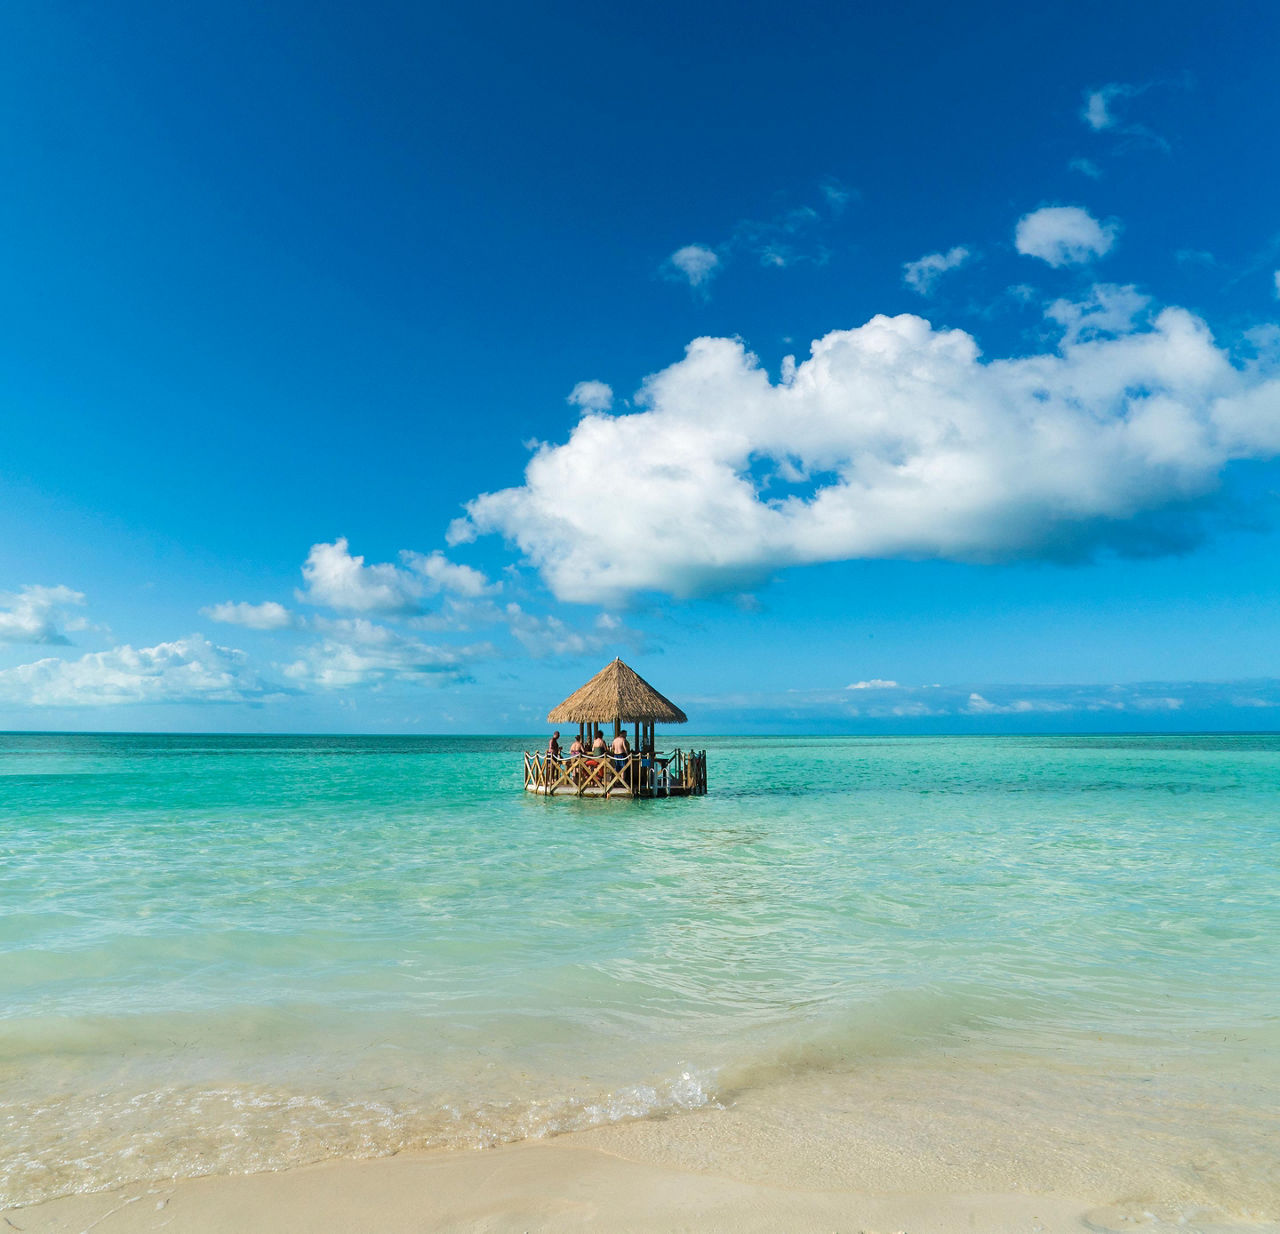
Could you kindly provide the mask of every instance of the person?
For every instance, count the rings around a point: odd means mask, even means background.
[[[557,729],[553,734],[549,741],[547,749],[547,759],[553,761],[560,761],[561,757],[560,733]]]
[[[625,767],[630,750],[625,730],[621,730],[612,742],[613,764],[616,770]]]
[[[607,748],[601,733],[597,732],[593,742],[591,751],[593,755],[603,755],[607,753]]]
[[[586,751],[580,735],[574,737],[569,750],[570,772],[574,783],[579,783],[581,777],[582,759]]]

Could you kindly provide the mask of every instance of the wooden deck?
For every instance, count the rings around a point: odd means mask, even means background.
[[[551,758],[544,752],[524,752],[524,789],[537,794],[605,798],[650,798],[695,796],[707,793],[706,751],[675,751],[670,754],[633,753],[622,758],[610,755]]]

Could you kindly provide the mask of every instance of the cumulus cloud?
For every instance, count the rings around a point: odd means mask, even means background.
[[[400,554],[404,566],[387,563],[365,565],[365,557],[352,555],[345,537],[332,542],[314,544],[301,570],[307,586],[298,592],[299,598],[311,604],[346,612],[406,616],[421,613],[426,597],[444,593],[472,598],[499,589],[482,572],[450,561],[439,550],[426,555],[406,550]]]
[[[215,621],[260,630],[276,630],[290,628],[297,624],[296,616],[278,602],[269,601],[258,604],[243,602],[225,602],[201,609],[202,614]]]
[[[322,622],[321,627],[325,636],[284,670],[285,676],[296,683],[328,689],[339,689],[379,684],[397,680],[442,683],[464,679],[468,665],[479,659],[496,655],[495,649],[488,643],[463,647],[430,645],[362,617]]]
[[[899,683],[892,680],[875,678],[868,680],[855,682],[847,686],[847,690],[895,690],[899,688]]]
[[[351,555],[346,538],[342,537],[331,543],[317,543],[312,547],[302,569],[306,587],[299,597],[310,603],[343,611],[411,614],[419,611],[424,590],[420,578],[392,564],[365,565],[364,557]]]
[[[68,616],[66,609],[84,604],[84,594],[65,586],[27,585],[14,594],[0,593],[0,642],[52,645],[68,645],[70,641],[59,627],[67,629],[82,629],[85,623],[82,619]]]
[[[611,408],[613,399],[613,389],[606,383],[596,380],[578,382],[573,388],[567,399],[568,403],[581,408],[586,411],[606,411]]]
[[[975,339],[962,330],[937,330],[917,316],[876,317],[859,328],[835,331],[816,341],[804,363],[789,362],[776,383],[738,340],[702,337],[689,345],[685,358],[646,380],[633,415],[586,414],[563,445],[545,444],[531,457],[522,486],[480,495],[467,506],[468,533],[500,533],[516,545],[562,600],[613,605],[649,590],[681,596],[742,590],[784,566],[858,558],[930,558],[977,562],[1030,558],[1079,559],[1103,548],[1139,554],[1185,547],[1194,533],[1184,511],[1216,491],[1229,461],[1280,454],[1280,377],[1274,357],[1236,366],[1200,320],[1182,308],[1165,308],[1144,328],[1127,330],[1123,319],[1140,313],[1137,292],[1104,285],[1076,306],[1059,301],[1052,310],[1066,329],[1058,349],[1014,359],[982,359]],[[612,510],[626,510],[626,535],[616,535]]]
[[[692,244],[681,247],[669,256],[666,267],[672,277],[685,280],[694,289],[702,288],[718,271],[721,265],[720,258],[714,250],[701,244]]]
[[[1027,214],[1018,221],[1015,232],[1015,247],[1020,254],[1039,258],[1055,268],[1075,264],[1081,264],[1106,254],[1113,246],[1118,229],[1113,222],[1101,223],[1079,206],[1047,206]]]
[[[904,281],[921,295],[927,296],[931,294],[937,281],[943,273],[961,266],[970,258],[970,252],[965,246],[955,246],[946,253],[934,253],[904,264]]]
[[[483,572],[462,564],[455,563],[446,558],[442,552],[437,550],[427,554],[404,550],[401,556],[409,570],[418,575],[423,581],[428,593],[433,595],[442,593],[466,599],[474,599],[496,592],[500,586],[491,582]]]
[[[34,706],[73,706],[171,702],[245,702],[261,697],[265,691],[242,651],[214,645],[198,635],[137,650],[127,645],[69,660],[50,658],[0,672],[0,699]]]

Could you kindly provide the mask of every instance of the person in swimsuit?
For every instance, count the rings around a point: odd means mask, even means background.
[[[547,759],[559,762],[561,758],[561,747],[559,739],[560,735],[559,731],[555,731],[549,741],[547,749]]]
[[[612,742],[613,764],[616,769],[620,769],[625,766],[630,750],[625,731],[620,731]]]

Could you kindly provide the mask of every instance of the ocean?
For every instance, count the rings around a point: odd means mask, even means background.
[[[671,1137],[754,1111],[756,1144],[790,1145],[818,1171],[876,1169],[953,1187],[1102,1185],[1171,1203],[1277,1216],[1276,1120],[1280,1091],[1280,737],[1272,735],[904,738],[693,738],[673,732],[664,741],[708,750],[709,795],[649,802],[542,799],[521,791],[521,752],[544,738],[0,734],[0,1206],[141,1180],[257,1170],[432,1147],[471,1147],[640,1121]]]

